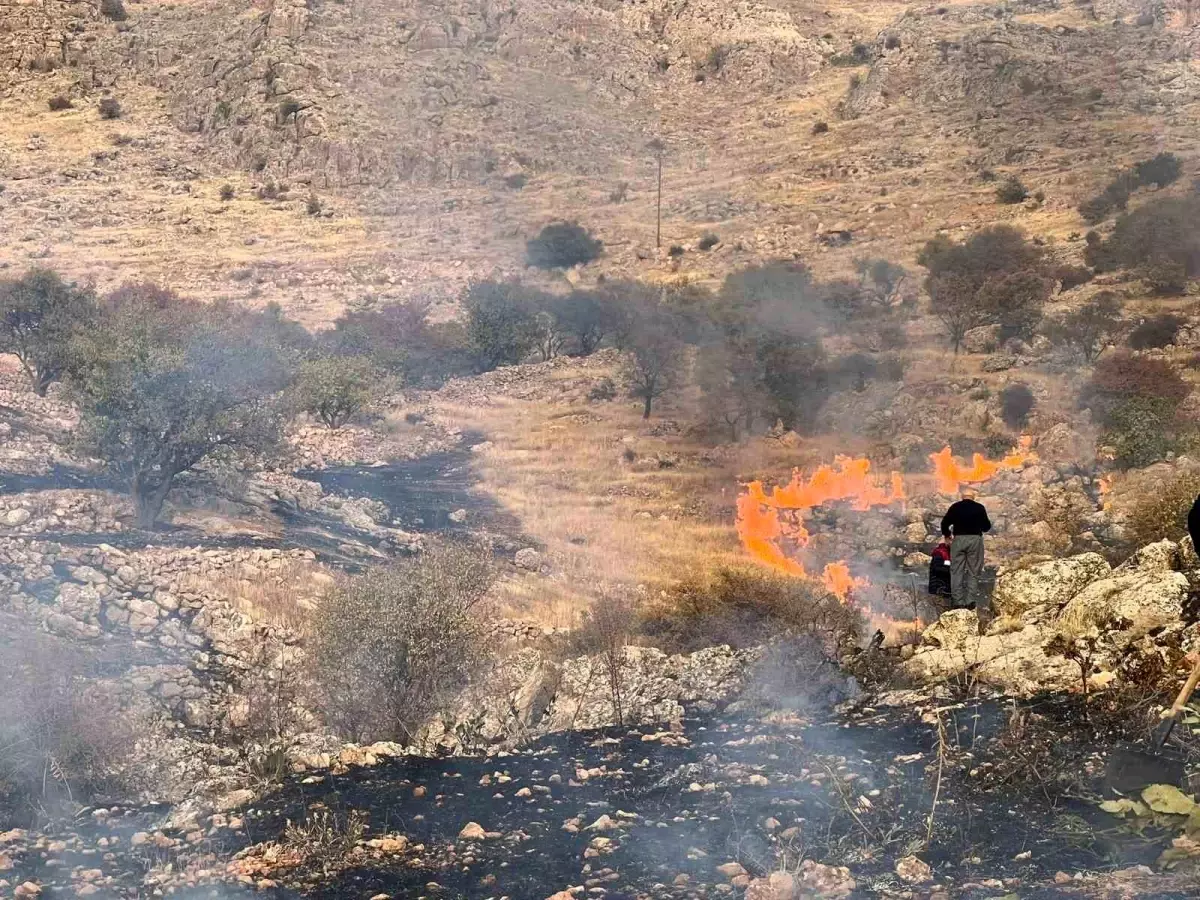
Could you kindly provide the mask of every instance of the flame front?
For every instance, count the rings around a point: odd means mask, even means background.
[[[827,564],[823,571],[821,580],[826,589],[844,602],[848,602],[852,592],[864,589],[870,584],[866,578],[856,578],[852,576],[849,567],[845,561],[840,561]]]
[[[1022,437],[1018,445],[1011,453],[999,460],[989,460],[979,453],[974,454],[970,465],[961,464],[956,461],[949,446],[929,457],[934,469],[938,492],[945,494],[955,494],[963,483],[978,483],[986,481],[1002,471],[1018,469],[1037,457],[1031,450],[1031,437]]]

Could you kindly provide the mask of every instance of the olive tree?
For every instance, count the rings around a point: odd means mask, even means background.
[[[278,331],[257,314],[225,304],[200,304],[151,285],[126,286],[105,300],[98,325],[91,333],[86,360],[72,373],[72,385],[81,413],[81,439],[87,449],[129,484],[139,527],[153,527],[176,478],[216,453],[236,451],[261,452],[273,447],[283,422],[281,396],[291,377],[290,358],[278,342]]]
[[[338,429],[355,416],[366,409],[384,393],[395,385],[395,381],[383,372],[367,357],[355,356],[322,356],[303,362],[298,369],[295,385],[295,395],[300,408],[317,418],[331,430]]]
[[[71,366],[79,349],[79,337],[94,323],[96,308],[92,289],[67,283],[54,271],[34,268],[21,277],[0,282],[0,351],[15,355],[29,379],[32,391],[44,397],[50,384],[61,379]]]

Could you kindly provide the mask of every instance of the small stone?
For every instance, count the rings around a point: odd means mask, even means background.
[[[463,840],[473,840],[477,841],[486,839],[487,834],[483,827],[475,822],[470,822],[459,832],[459,838]]]
[[[717,872],[726,878],[731,879],[741,875],[747,874],[743,866],[736,862],[729,862],[716,867]]]
[[[898,860],[895,865],[895,872],[900,879],[911,884],[921,884],[932,880],[932,871],[929,865],[914,855],[909,855]]]
[[[416,799],[420,799],[425,797],[427,793],[427,788],[423,786],[416,786],[412,792],[412,796]]]
[[[526,547],[516,552],[514,559],[514,564],[521,569],[535,572],[540,570],[542,562],[541,554],[537,550]]]
[[[1061,871],[1057,871],[1054,876],[1054,882],[1058,885],[1064,885],[1069,883],[1072,881],[1072,877],[1068,873]]]

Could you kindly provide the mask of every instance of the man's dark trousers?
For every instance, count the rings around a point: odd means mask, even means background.
[[[954,537],[951,546],[951,584],[952,606],[956,608],[966,608],[978,605],[981,598],[981,581],[984,565],[984,540],[982,535],[960,535]]]

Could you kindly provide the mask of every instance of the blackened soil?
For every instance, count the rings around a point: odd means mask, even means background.
[[[151,858],[143,848],[90,857],[114,879],[109,897],[131,897],[146,868],[169,861],[177,872],[195,868],[187,854],[209,853],[210,881],[235,882],[223,862],[249,846],[248,862],[268,843],[283,840],[287,822],[304,823],[324,809],[340,824],[355,810],[367,818],[367,838],[399,833],[411,841],[405,853],[388,854],[360,849],[336,861],[254,871],[251,881],[268,876],[267,894],[329,898],[410,897],[543,898],[576,884],[606,898],[710,896],[728,881],[715,867],[736,860],[754,875],[805,859],[850,867],[863,897],[906,888],[893,872],[896,860],[915,851],[933,867],[936,883],[965,896],[996,897],[1015,891],[1022,898],[1075,896],[1052,885],[1055,872],[1100,872],[1155,860],[1170,835],[1128,833],[1083,790],[988,776],[1011,756],[1011,707],[988,702],[942,708],[869,711],[827,722],[692,719],[685,722],[685,745],[642,739],[656,730],[648,727],[551,736],[513,754],[490,758],[402,759],[308,779],[295,775],[267,798],[242,811],[242,828],[209,827],[203,844]],[[50,897],[67,896],[66,867],[35,853],[18,858],[18,873],[47,883]],[[459,832],[471,821],[496,836],[480,841],[459,839]],[[596,832],[587,827],[606,814],[618,827]],[[150,827],[150,812],[134,814],[138,827]],[[198,879],[180,877],[177,889]],[[104,831],[90,830],[84,844]]]

